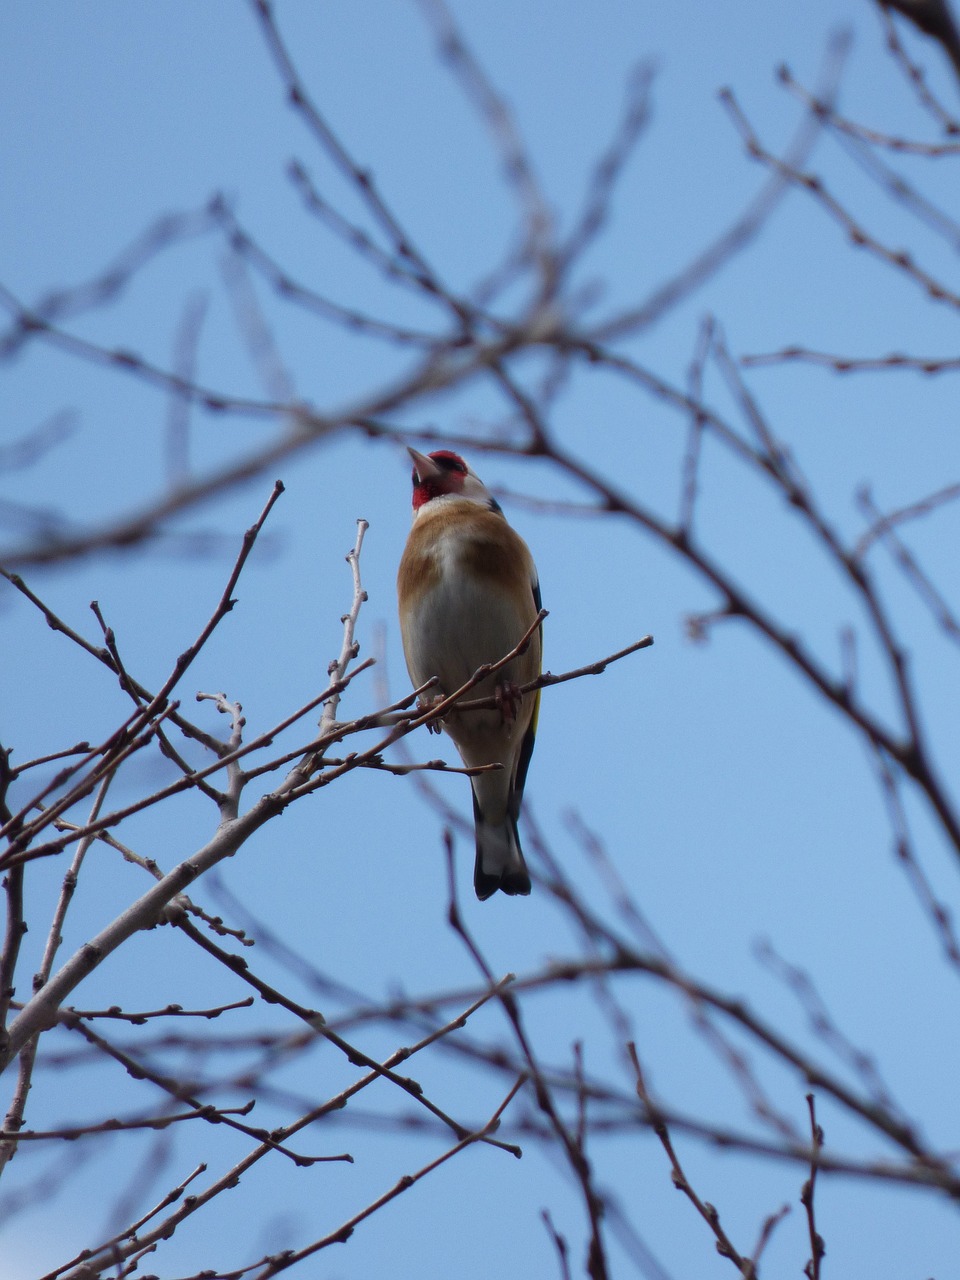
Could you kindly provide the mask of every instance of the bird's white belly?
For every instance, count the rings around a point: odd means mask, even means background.
[[[447,574],[419,601],[406,636],[411,677],[420,685],[435,674],[444,693],[450,693],[465,683],[483,663],[497,662],[518,643],[527,626],[509,600],[498,598],[496,593]],[[496,677],[501,680],[514,679],[512,663]],[[484,682],[488,691],[495,679],[491,678]]]

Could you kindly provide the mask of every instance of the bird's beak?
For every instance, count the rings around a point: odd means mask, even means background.
[[[434,460],[420,452],[408,446],[408,451],[413,461],[416,472],[418,484],[429,478],[436,478],[442,474],[442,469]]]

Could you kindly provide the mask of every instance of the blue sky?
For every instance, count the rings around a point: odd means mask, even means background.
[[[883,804],[861,745],[753,633],[725,624],[702,646],[687,639],[684,618],[714,605],[713,593],[675,558],[623,521],[582,520],[504,502],[538,561],[546,608],[545,664],[555,672],[584,664],[652,631],[656,644],[603,675],[546,692],[528,805],[587,900],[609,910],[600,881],[567,824],[571,809],[595,831],[652,925],[691,973],[750,1000],[792,1035],[807,1035],[802,1010],[755,958],[759,938],[809,972],[841,1028],[878,1061],[894,1095],[943,1145],[956,1147],[954,981],[893,857]],[[0,13],[0,282],[27,303],[97,276],[160,215],[198,209],[221,192],[244,226],[297,278],[343,303],[415,326],[431,319],[422,301],[398,294],[309,215],[284,173],[294,157],[347,216],[362,217],[357,201],[290,110],[248,5],[37,5],[10,0]],[[651,119],[578,280],[598,317],[644,299],[742,211],[764,180],[716,97],[728,85],[768,146],[780,150],[798,127],[799,107],[773,75],[781,62],[812,86],[837,29],[853,34],[840,88],[843,110],[879,130],[935,136],[887,57],[872,5],[819,1],[800,6],[609,3],[482,3],[453,6],[473,49],[512,108],[560,227],[570,228],[637,63],[654,66]],[[243,703],[250,733],[269,727],[318,691],[339,648],[356,518],[370,520],[361,569],[368,593],[357,636],[395,698],[407,690],[392,587],[409,519],[409,471],[401,446],[343,434],[279,467],[286,489],[238,589],[236,607],[190,673],[185,692],[222,689]],[[439,824],[407,778],[353,774],[271,823],[219,872],[224,885],[318,969],[372,997],[470,986],[476,973],[445,922],[446,884]],[[316,102],[451,284],[465,290],[501,261],[516,229],[516,209],[485,127],[440,59],[429,25],[414,4],[278,4],[281,27]],[[851,245],[819,206],[794,191],[744,253],[628,351],[683,387],[704,314],[715,316],[735,356],[797,344],[854,355],[955,354],[955,313]],[[841,532],[863,528],[854,493],[865,482],[888,510],[957,480],[956,395],[951,375],[838,376],[790,364],[752,371],[748,383]],[[542,1207],[583,1251],[582,1211],[563,1167],[530,1143],[522,1162],[488,1149],[468,1151],[360,1228],[346,1248],[304,1264],[302,1275],[557,1273]],[[68,410],[71,433],[30,468],[0,476],[0,497],[79,520],[123,514],[163,490],[170,441],[170,399],[134,378],[37,344],[0,368],[0,444]],[[171,534],[215,534],[212,552],[196,556],[178,541],[27,576],[41,597],[96,640],[89,600],[98,600],[132,671],[154,686],[211,614],[241,538],[269,495],[273,471],[170,524]],[[165,1277],[249,1262],[269,1249],[318,1236],[440,1150],[435,1137],[388,1136],[342,1124],[332,1137],[357,1163],[255,1174],[151,1263]],[[697,524],[704,542],[835,670],[843,626],[864,624],[797,520],[708,441]],[[116,300],[69,321],[73,333],[169,366],[187,309],[204,306],[197,380],[235,395],[270,395],[236,320],[222,240],[208,233],[185,240],[148,263]],[[117,687],[10,592],[0,593],[2,739],[20,761],[111,730],[127,710]],[[657,401],[586,370],[565,386],[553,419],[560,440],[660,511],[676,511],[686,423]],[[949,1275],[960,1243],[954,1214],[921,1196],[829,1180],[820,1189],[821,1228],[835,1274]],[[253,282],[294,395],[323,412],[387,384],[409,365],[407,352],[348,333],[280,301]],[[690,1207],[676,1195],[656,1141],[630,1133],[597,1142],[599,1173],[671,1274],[730,1274]],[[633,979],[619,990],[655,1087],[678,1108],[748,1124],[745,1103],[667,994]],[[686,1140],[687,1167],[745,1250],[781,1202],[795,1207],[770,1244],[768,1274],[799,1273],[806,1258],[800,1169],[719,1156]],[[167,929],[137,937],[76,994],[83,1007],[229,1000],[244,995]],[[11,1280],[34,1277],[110,1231],[103,1191],[117,1145],[91,1156],[92,1176],[13,1215],[0,1243]],[[568,922],[546,895],[476,904],[469,895],[470,841],[457,840],[463,907],[496,972],[526,972],[579,947]],[[910,650],[944,773],[956,761],[956,654],[882,557],[877,568]],[[837,145],[821,141],[812,164],[886,243],[911,245],[930,270],[952,280],[956,252],[880,195]],[[530,1000],[528,1016],[546,1055],[561,1059],[580,1038],[597,1070],[615,1071],[618,1048],[586,992]],[[142,873],[97,849],[66,929],[65,950],[84,941],[145,887]],[[149,814],[126,823],[119,837],[168,868],[209,836],[216,815],[196,796],[172,807],[162,829]],[[505,421],[504,404],[478,382],[415,407],[398,426],[492,436]],[[259,445],[271,424],[193,413],[188,462],[197,474]],[[423,1084],[476,1121],[497,1106],[499,1085],[441,1055],[422,1063]],[[487,483],[550,501],[579,495],[544,464],[470,457]],[[955,510],[912,526],[909,543],[948,596],[957,589]],[[910,805],[918,843],[939,894],[956,901],[955,865],[920,805]],[[280,1077],[303,1096],[326,1096],[347,1080],[327,1049]],[[757,1066],[781,1106],[802,1125],[804,1087],[780,1068]],[[38,1126],[79,1118],[45,1075],[28,1122]],[[948,164],[902,163],[941,203],[956,199]],[[63,870],[51,862],[30,873],[29,900],[43,922]],[[162,761],[144,756],[114,786],[118,802],[165,776]],[[860,678],[881,712],[891,707],[885,674],[864,637]],[[822,1120],[841,1151],[876,1154],[846,1118],[827,1108]],[[936,48],[909,41],[951,106],[958,100]],[[376,708],[381,688],[368,674],[345,697],[344,716]],[[199,1160],[187,1137],[146,1203]],[[444,799],[468,816],[466,781],[437,778]],[[478,1038],[507,1040],[503,1019],[489,1009],[477,1021]],[[10,1167],[0,1197],[35,1177],[26,1155]],[[141,1098],[119,1074],[103,1079],[130,1111]],[[388,1053],[406,1033],[379,1029],[363,1045]],[[712,372],[707,398],[732,413],[732,398]],[[453,748],[426,736],[410,744],[422,759]],[[264,949],[262,971],[296,986]],[[194,714],[213,732],[217,713],[207,704]],[[15,540],[7,505],[0,544]],[[615,1243],[616,1275],[632,1273]]]

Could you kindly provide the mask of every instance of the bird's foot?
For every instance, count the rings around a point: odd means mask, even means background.
[[[427,714],[436,706],[443,701],[445,696],[442,692],[432,694],[421,694],[418,699],[418,709],[421,714]],[[438,719],[428,722],[426,726],[429,733],[438,734],[442,733],[442,720]]]
[[[523,696],[519,685],[511,681],[501,681],[495,688],[494,697],[504,723],[511,723],[516,720],[518,710]]]

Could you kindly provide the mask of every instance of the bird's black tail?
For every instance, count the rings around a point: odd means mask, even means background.
[[[516,819],[509,815],[498,826],[484,821],[474,795],[474,811],[476,831],[476,856],[474,880],[477,897],[483,901],[499,890],[509,895],[528,895],[531,890],[531,882],[519,842]]]

